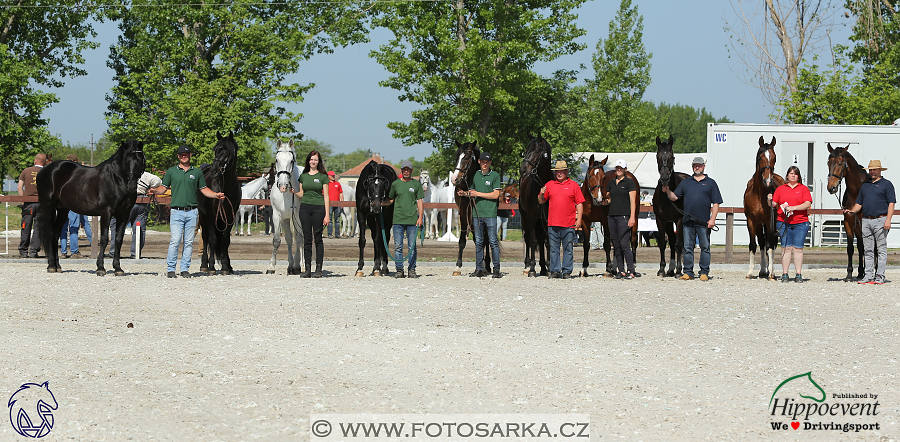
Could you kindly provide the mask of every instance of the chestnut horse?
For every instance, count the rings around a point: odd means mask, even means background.
[[[582,232],[585,232],[586,239],[583,243],[583,266],[579,276],[588,277],[590,241],[589,239],[592,223],[601,221],[601,225],[606,225],[608,216],[608,206],[600,205],[603,198],[602,190],[606,185],[606,174],[603,167],[608,161],[608,156],[601,161],[596,161],[594,155],[590,156],[584,182],[581,187],[585,201],[582,205]]]
[[[553,179],[550,162],[552,148],[549,143],[540,136],[532,138],[525,150],[525,155],[520,170],[520,181],[519,188],[520,194],[519,205],[523,234],[525,243],[524,262],[525,268],[523,273],[531,277],[537,275],[535,271],[535,251],[539,250],[541,276],[549,276],[546,260],[549,256],[549,240],[547,224],[547,209],[545,205],[538,204],[537,197],[541,188]]]
[[[675,159],[673,150],[674,138],[670,135],[668,141],[663,141],[658,137],[656,138],[657,150],[656,158],[660,177],[652,199],[652,205],[659,234],[657,238],[660,255],[660,266],[657,276],[673,276],[678,277],[682,276],[683,236],[683,199],[672,202],[662,190],[663,185],[675,190],[683,180],[689,178],[688,174],[674,172],[674,163]],[[668,271],[666,271],[666,251],[667,239],[670,250],[670,258]]]
[[[869,175],[848,151],[849,146],[833,148],[830,143],[826,146],[830,152],[827,162],[829,172],[828,176],[827,189],[829,193],[840,196],[839,192],[842,178],[847,187],[840,200],[841,208],[850,209],[854,205],[863,183],[869,179]],[[864,276],[864,256],[863,236],[861,230],[861,222],[855,214],[844,214],[843,226],[847,236],[847,255],[848,259],[846,281],[854,281],[853,271],[854,237],[856,240],[859,259],[857,274],[860,279]]]
[[[758,277],[774,280],[774,252],[778,243],[778,233],[775,227],[775,209],[771,208],[767,198],[769,194],[774,194],[776,188],[785,183],[784,179],[773,171],[777,159],[774,149],[776,142],[775,136],[768,145],[762,136],[758,139],[759,147],[756,154],[756,169],[753,176],[748,182],[744,197],[744,210],[750,239],[749,246],[750,253],[749,268],[746,278],[751,278],[755,265],[755,259],[757,244],[762,252],[760,259],[760,270]]]

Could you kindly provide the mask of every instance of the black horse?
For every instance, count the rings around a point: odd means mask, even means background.
[[[391,166],[370,161],[364,168],[360,174],[356,190],[356,204],[359,229],[359,261],[356,276],[364,276],[362,269],[364,268],[365,231],[368,224],[375,247],[373,276],[384,276],[388,275],[389,252],[385,246],[390,240],[391,230],[393,223],[394,205],[382,205],[388,198],[391,184],[398,178],[396,172]]]
[[[656,156],[660,177],[652,199],[652,205],[659,234],[657,238],[660,255],[660,266],[657,276],[671,276],[680,277],[682,273],[683,237],[683,199],[672,202],[662,190],[663,185],[674,191],[683,180],[689,178],[688,174],[674,172],[674,154],[673,150],[674,138],[670,135],[668,141],[663,141],[657,136],[656,141],[658,150]],[[670,249],[670,260],[668,272],[666,270],[666,250],[667,238]]]
[[[221,265],[220,275],[228,275],[234,273],[228,253],[231,232],[242,197],[240,184],[238,180],[236,164],[238,146],[231,131],[226,138],[217,132],[217,143],[214,148],[214,161],[208,165],[201,166],[207,186],[214,192],[224,192],[225,200],[204,197],[198,190],[199,211],[198,224],[201,228],[203,244],[200,271],[212,275],[216,274],[215,265],[217,259]]]
[[[137,197],[137,183],[145,168],[145,159],[142,142],[131,140],[122,143],[116,153],[96,167],[83,166],[71,161],[57,161],[43,167],[36,178],[42,220],[41,227],[41,237],[48,261],[47,272],[61,272],[58,254],[58,242],[62,228],[67,221],[70,209],[82,215],[100,216],[100,240],[96,274],[103,277],[106,273],[104,262],[104,252],[109,242],[109,226],[111,218],[115,216],[117,223],[115,249],[113,253],[113,266],[116,276],[125,275],[120,266],[120,251],[128,218]]]
[[[539,250],[540,264],[541,270],[540,275],[544,276],[548,275],[546,259],[549,255],[549,243],[546,208],[538,203],[537,198],[541,188],[553,179],[550,162],[552,147],[540,135],[531,139],[526,149],[524,158],[520,169],[519,202],[523,232],[526,246],[524,259],[525,273],[529,276],[536,276],[535,269],[535,250]]]

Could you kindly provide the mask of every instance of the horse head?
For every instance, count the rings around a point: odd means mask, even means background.
[[[233,131],[227,136],[222,137],[221,133],[217,132],[217,142],[214,148],[214,160],[212,165],[218,173],[224,176],[226,170],[236,170],[237,152],[238,148]]]
[[[457,187],[466,187],[471,178],[479,169],[478,160],[480,156],[480,151],[476,148],[477,141],[475,142],[469,142],[462,144],[455,142],[458,148],[456,153],[457,163],[455,168],[451,176],[451,183]]]
[[[431,184],[430,179],[430,175],[428,170],[422,170],[419,176],[419,180],[422,185],[424,193],[429,191],[429,187],[433,185]]]
[[[143,149],[144,143],[134,140],[128,140],[121,143],[117,152],[119,165],[126,175],[126,180],[131,187],[136,187],[137,183],[145,169],[146,160]]]
[[[604,197],[604,192],[607,182],[607,178],[604,169],[609,157],[607,156],[601,161],[596,161],[593,154],[589,159],[589,166],[586,172],[585,183],[586,181],[594,205],[600,205]]]
[[[551,154],[552,148],[548,142],[539,135],[536,137],[532,137],[526,148],[524,157],[521,168],[522,175],[534,173],[535,174],[545,169],[549,175],[550,169]]]
[[[518,183],[511,183],[502,189],[501,194],[505,201],[512,199],[519,199],[519,187]]]
[[[380,164],[374,161],[370,161],[365,167],[363,172],[365,179],[361,180],[366,192],[368,200],[370,212],[378,214],[382,212],[383,201],[387,200],[389,195],[391,183],[396,179],[396,174],[390,166]]]
[[[656,138],[657,150],[656,158],[657,160],[658,170],[660,174],[659,183],[664,186],[670,182],[674,169],[674,161],[675,159],[673,150],[674,138],[671,134],[667,141],[663,141],[658,137]]]
[[[285,143],[278,139],[276,142],[277,151],[275,157],[275,162],[274,166],[275,170],[274,176],[276,186],[282,193],[286,192],[288,188],[292,188],[292,175],[296,165],[296,161],[294,147],[294,140],[292,139]]]
[[[774,183],[774,168],[776,161],[776,155],[774,149],[776,142],[774,135],[770,143],[765,143],[764,139],[761,135],[759,139],[759,148],[756,155],[756,170],[762,180],[765,187],[772,187]]]
[[[829,155],[827,162],[829,172],[828,175],[827,189],[830,194],[837,194],[841,181],[850,171],[850,167],[848,161],[848,155],[852,160],[852,156],[848,152],[849,146],[833,148],[829,142],[827,145],[829,151]]]

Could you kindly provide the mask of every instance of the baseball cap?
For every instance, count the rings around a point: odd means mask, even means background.
[[[705,158],[701,157],[698,156],[693,159],[692,164],[701,164],[705,165],[706,163],[706,162]]]
[[[624,169],[627,168],[627,163],[624,159],[620,159],[616,161],[615,166],[616,167],[620,167]]]
[[[404,160],[401,164],[401,169],[405,168],[409,168],[411,169],[413,168],[412,163],[408,160]]]
[[[328,171],[327,174],[329,176],[334,176],[336,175],[334,171]]]
[[[186,145],[180,145],[177,151],[177,155],[180,155],[184,153],[189,154],[191,154],[192,153],[190,147]]]
[[[492,157],[490,153],[488,152],[482,152],[479,159],[482,160],[488,161],[492,161]]]

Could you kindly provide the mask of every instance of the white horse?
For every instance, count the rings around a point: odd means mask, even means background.
[[[251,181],[244,185],[241,189],[242,199],[257,199],[262,197],[268,178],[268,174]],[[238,224],[237,235],[242,237],[243,228],[245,224],[245,219],[246,215],[252,212],[256,206],[254,205],[240,205],[238,211]],[[251,236],[251,223],[247,219],[246,226],[246,236]]]
[[[442,224],[446,225],[446,209],[432,209],[427,232],[427,236],[431,239],[435,239],[439,238],[444,234],[439,230]],[[453,202],[450,195],[453,189],[449,188],[446,180],[442,180],[433,185],[431,196],[431,203],[449,203]]]
[[[342,238],[349,238],[355,236],[357,227],[356,208],[355,206],[343,207],[341,213],[341,230],[340,234]],[[344,201],[356,201],[356,194],[355,187],[346,185],[342,186],[343,190]]]
[[[432,203],[432,194],[434,186],[430,179],[430,175],[428,170],[422,170],[419,176],[419,180],[423,188],[424,194],[423,203]],[[427,237],[430,230],[431,218],[433,210],[425,207],[423,217],[423,225],[424,231]]]
[[[283,231],[288,247],[288,275],[301,274],[303,234],[299,219],[300,198],[287,190],[292,189],[300,189],[299,178],[302,170],[296,163],[293,139],[286,144],[279,139],[276,143],[277,147],[275,167],[276,172],[275,183],[270,194],[270,201],[273,212],[272,219],[274,228],[273,239],[273,252],[267,274],[275,273],[277,252],[281,242],[281,234]]]

